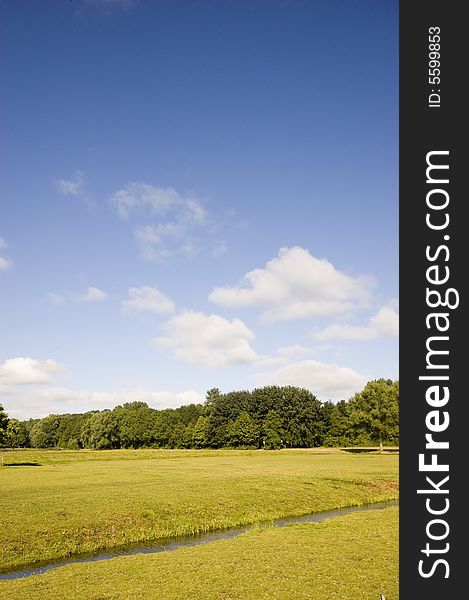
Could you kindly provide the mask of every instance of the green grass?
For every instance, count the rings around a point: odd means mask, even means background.
[[[180,600],[191,599],[248,600],[269,599],[358,600],[379,600],[380,594],[384,594],[387,600],[398,600],[398,511],[396,507],[329,519],[321,523],[309,523],[279,528],[255,529],[235,539],[159,554],[118,558],[99,563],[75,564],[38,576],[12,582],[0,582],[0,600],[68,600],[78,598],[82,600],[131,600],[142,599]]]
[[[76,553],[94,551],[133,542],[201,532],[339,507],[397,498],[398,457],[394,455],[350,454],[338,450],[244,451],[119,450],[115,451],[14,451],[2,453],[6,466],[0,469],[0,569],[5,572],[33,562],[60,558]],[[41,466],[25,466],[24,463],[37,463]]]

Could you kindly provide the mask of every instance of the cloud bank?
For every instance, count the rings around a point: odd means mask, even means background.
[[[14,385],[20,385],[47,384],[52,382],[51,373],[64,370],[62,366],[52,359],[42,360],[37,360],[30,357],[13,357],[5,360],[0,366],[0,384],[5,386]]]
[[[225,308],[234,308],[253,307],[261,309],[263,318],[269,321],[277,321],[337,315],[368,306],[375,280],[370,276],[352,277],[338,270],[328,260],[315,258],[306,249],[299,247],[281,249],[277,257],[267,262],[264,268],[255,269],[247,273],[240,284],[230,287],[216,287],[209,296],[210,301]]]
[[[175,312],[175,303],[168,297],[156,288],[147,286],[143,286],[138,288],[134,287],[128,289],[128,298],[122,303],[124,310],[140,312],[150,312],[162,314]]]
[[[286,365],[275,371],[260,373],[256,376],[257,384],[261,386],[268,385],[289,385],[306,388],[323,400],[331,399],[336,401],[342,399],[347,399],[363,388],[368,380],[366,376],[362,375],[347,367],[342,367],[335,364],[326,363],[314,360],[304,360]]]
[[[172,349],[175,357],[181,361],[207,367],[226,367],[241,364],[253,363],[258,357],[249,344],[254,338],[254,333],[239,319],[228,320],[215,314],[208,315],[193,311],[185,311],[164,324],[165,336],[156,337],[153,342],[160,347]]]
[[[319,341],[334,340],[342,340],[365,341],[374,340],[383,337],[399,335],[399,316],[397,308],[397,302],[394,301],[389,304],[381,308],[376,314],[371,317],[366,327],[356,327],[345,324],[339,324],[335,323],[320,331],[313,333],[313,337]]]

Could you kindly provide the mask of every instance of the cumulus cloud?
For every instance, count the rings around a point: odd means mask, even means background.
[[[291,345],[278,348],[276,355],[271,356],[269,355],[261,355],[255,363],[255,367],[260,368],[265,368],[278,367],[293,362],[294,359],[298,360],[298,359],[307,357],[316,352],[311,348],[300,345]]]
[[[239,319],[228,320],[214,314],[208,315],[198,312],[186,311],[174,317],[164,325],[166,335],[153,339],[154,343],[159,346],[173,349],[175,357],[182,361],[208,367],[226,367],[238,364],[246,364],[253,363],[258,357],[249,344],[255,336],[250,329]]]
[[[313,337],[319,341],[334,340],[343,340],[366,341],[388,336],[399,336],[399,318],[397,302],[393,301],[380,309],[376,314],[371,317],[366,327],[356,327],[346,324],[335,323],[322,330],[313,333]]]
[[[209,224],[208,214],[200,201],[190,196],[183,196],[172,188],[160,188],[141,182],[131,182],[121,189],[117,191],[108,199],[108,203],[121,219],[126,220],[144,219],[146,223],[141,223],[135,226],[133,231],[135,239],[143,257],[150,260],[165,259],[175,255],[194,255],[197,251],[197,239],[193,236],[202,228],[206,231]]]
[[[277,257],[267,262],[265,268],[254,269],[246,274],[241,283],[232,287],[216,287],[209,296],[209,300],[225,308],[256,307],[262,309],[264,319],[274,321],[343,314],[349,311],[367,306],[369,302],[374,280],[371,276],[352,277],[338,270],[327,260],[315,258],[306,249],[299,247],[281,249]]]
[[[86,292],[82,294],[70,293],[60,294],[62,293],[49,292],[47,295],[47,299],[51,304],[62,305],[70,303],[80,303],[84,302],[89,303],[96,302],[100,302],[107,299],[108,295],[106,292],[96,287],[91,286],[87,288]]]
[[[85,302],[99,302],[105,300],[107,297],[107,293],[95,287],[88,287],[86,293],[78,299]]]
[[[10,406],[9,402],[4,403],[9,416],[20,419],[39,418],[55,413],[80,412],[95,410],[111,409],[120,404],[137,401],[146,402],[150,407],[158,409],[169,408],[174,408],[192,403],[203,403],[204,395],[192,389],[177,393],[166,391],[151,391],[138,388],[107,391],[99,391],[85,390],[77,391],[63,387],[49,386],[30,390],[30,393],[14,399]]]
[[[50,373],[57,372],[63,370],[62,366],[52,359],[42,360],[37,360],[30,357],[13,357],[5,360],[0,366],[0,382],[3,386],[18,385],[49,384],[52,380]]]
[[[174,312],[175,308],[174,302],[168,297],[156,288],[145,286],[137,288],[133,287],[128,290],[128,298],[122,304],[124,309],[134,311],[143,312],[166,313],[170,313]]]
[[[314,360],[304,360],[286,365],[275,371],[259,373],[256,377],[257,384],[261,386],[268,385],[290,385],[306,388],[323,400],[330,399],[334,400],[347,399],[363,388],[368,380],[366,376],[362,375],[347,367],[342,367],[335,364],[326,363]]]

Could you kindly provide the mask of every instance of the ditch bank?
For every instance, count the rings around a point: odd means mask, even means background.
[[[326,519],[344,515],[355,512],[383,509],[400,504],[398,499],[385,502],[382,502],[353,507],[336,509],[328,511],[312,513],[298,517],[283,518],[236,528],[232,528],[203,534],[175,537],[157,540],[159,542],[134,544],[111,549],[106,552],[87,554],[74,555],[59,561],[43,563],[35,563],[18,570],[0,574],[0,580],[15,580],[45,573],[50,570],[75,563],[97,562],[118,557],[178,550],[182,548],[192,547],[217,541],[232,539],[239,536],[256,527],[282,527],[293,524],[312,522],[320,522]]]

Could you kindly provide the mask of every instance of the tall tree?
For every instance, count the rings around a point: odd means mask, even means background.
[[[232,444],[229,430],[231,422],[235,421],[240,413],[248,410],[250,401],[250,392],[246,391],[235,391],[225,394],[221,394],[217,388],[207,391],[206,407],[209,416],[207,436],[210,446],[217,448]]]
[[[9,420],[8,416],[4,410],[2,405],[0,405],[0,445],[4,444],[7,438],[7,433]]]
[[[234,421],[229,424],[229,435],[230,441],[233,446],[258,446],[259,438],[259,428],[254,420],[247,411],[242,411]]]
[[[30,434],[30,438],[32,446],[38,448],[44,448],[57,446],[60,422],[60,415],[50,415],[36,422],[32,428]]]
[[[367,383],[364,389],[353,397],[349,402],[347,408],[351,427],[357,432],[365,432],[373,443],[378,443],[382,452],[384,441],[398,443],[399,437],[399,382],[386,379],[378,379]]]
[[[6,438],[6,445],[13,448],[26,448],[30,446],[30,442],[29,435],[28,431],[24,422],[19,421],[15,419],[10,419],[7,427]]]
[[[262,423],[261,430],[263,444],[266,449],[278,449],[282,447],[284,443],[283,440],[284,434],[283,425],[283,421],[278,412],[274,410],[268,412],[266,417]]]
[[[193,444],[195,448],[205,448],[208,444],[208,417],[204,416],[200,416],[194,426],[193,435]]]
[[[324,411],[326,424],[324,436],[324,445],[329,446],[347,446],[353,443],[353,433],[348,412],[348,404],[345,400],[341,400],[335,404],[328,402],[324,403],[323,407]]]
[[[156,411],[143,402],[134,402],[130,403],[125,403],[121,406],[116,407],[113,411],[113,413],[118,422],[119,430],[119,437],[122,448],[138,448],[144,446],[150,446],[154,440],[154,434],[153,430],[156,418]]]
[[[118,421],[114,415],[109,411],[102,411],[94,414],[88,419],[83,428],[82,433],[82,442],[85,447],[95,449],[106,449],[119,448],[120,446]]]

